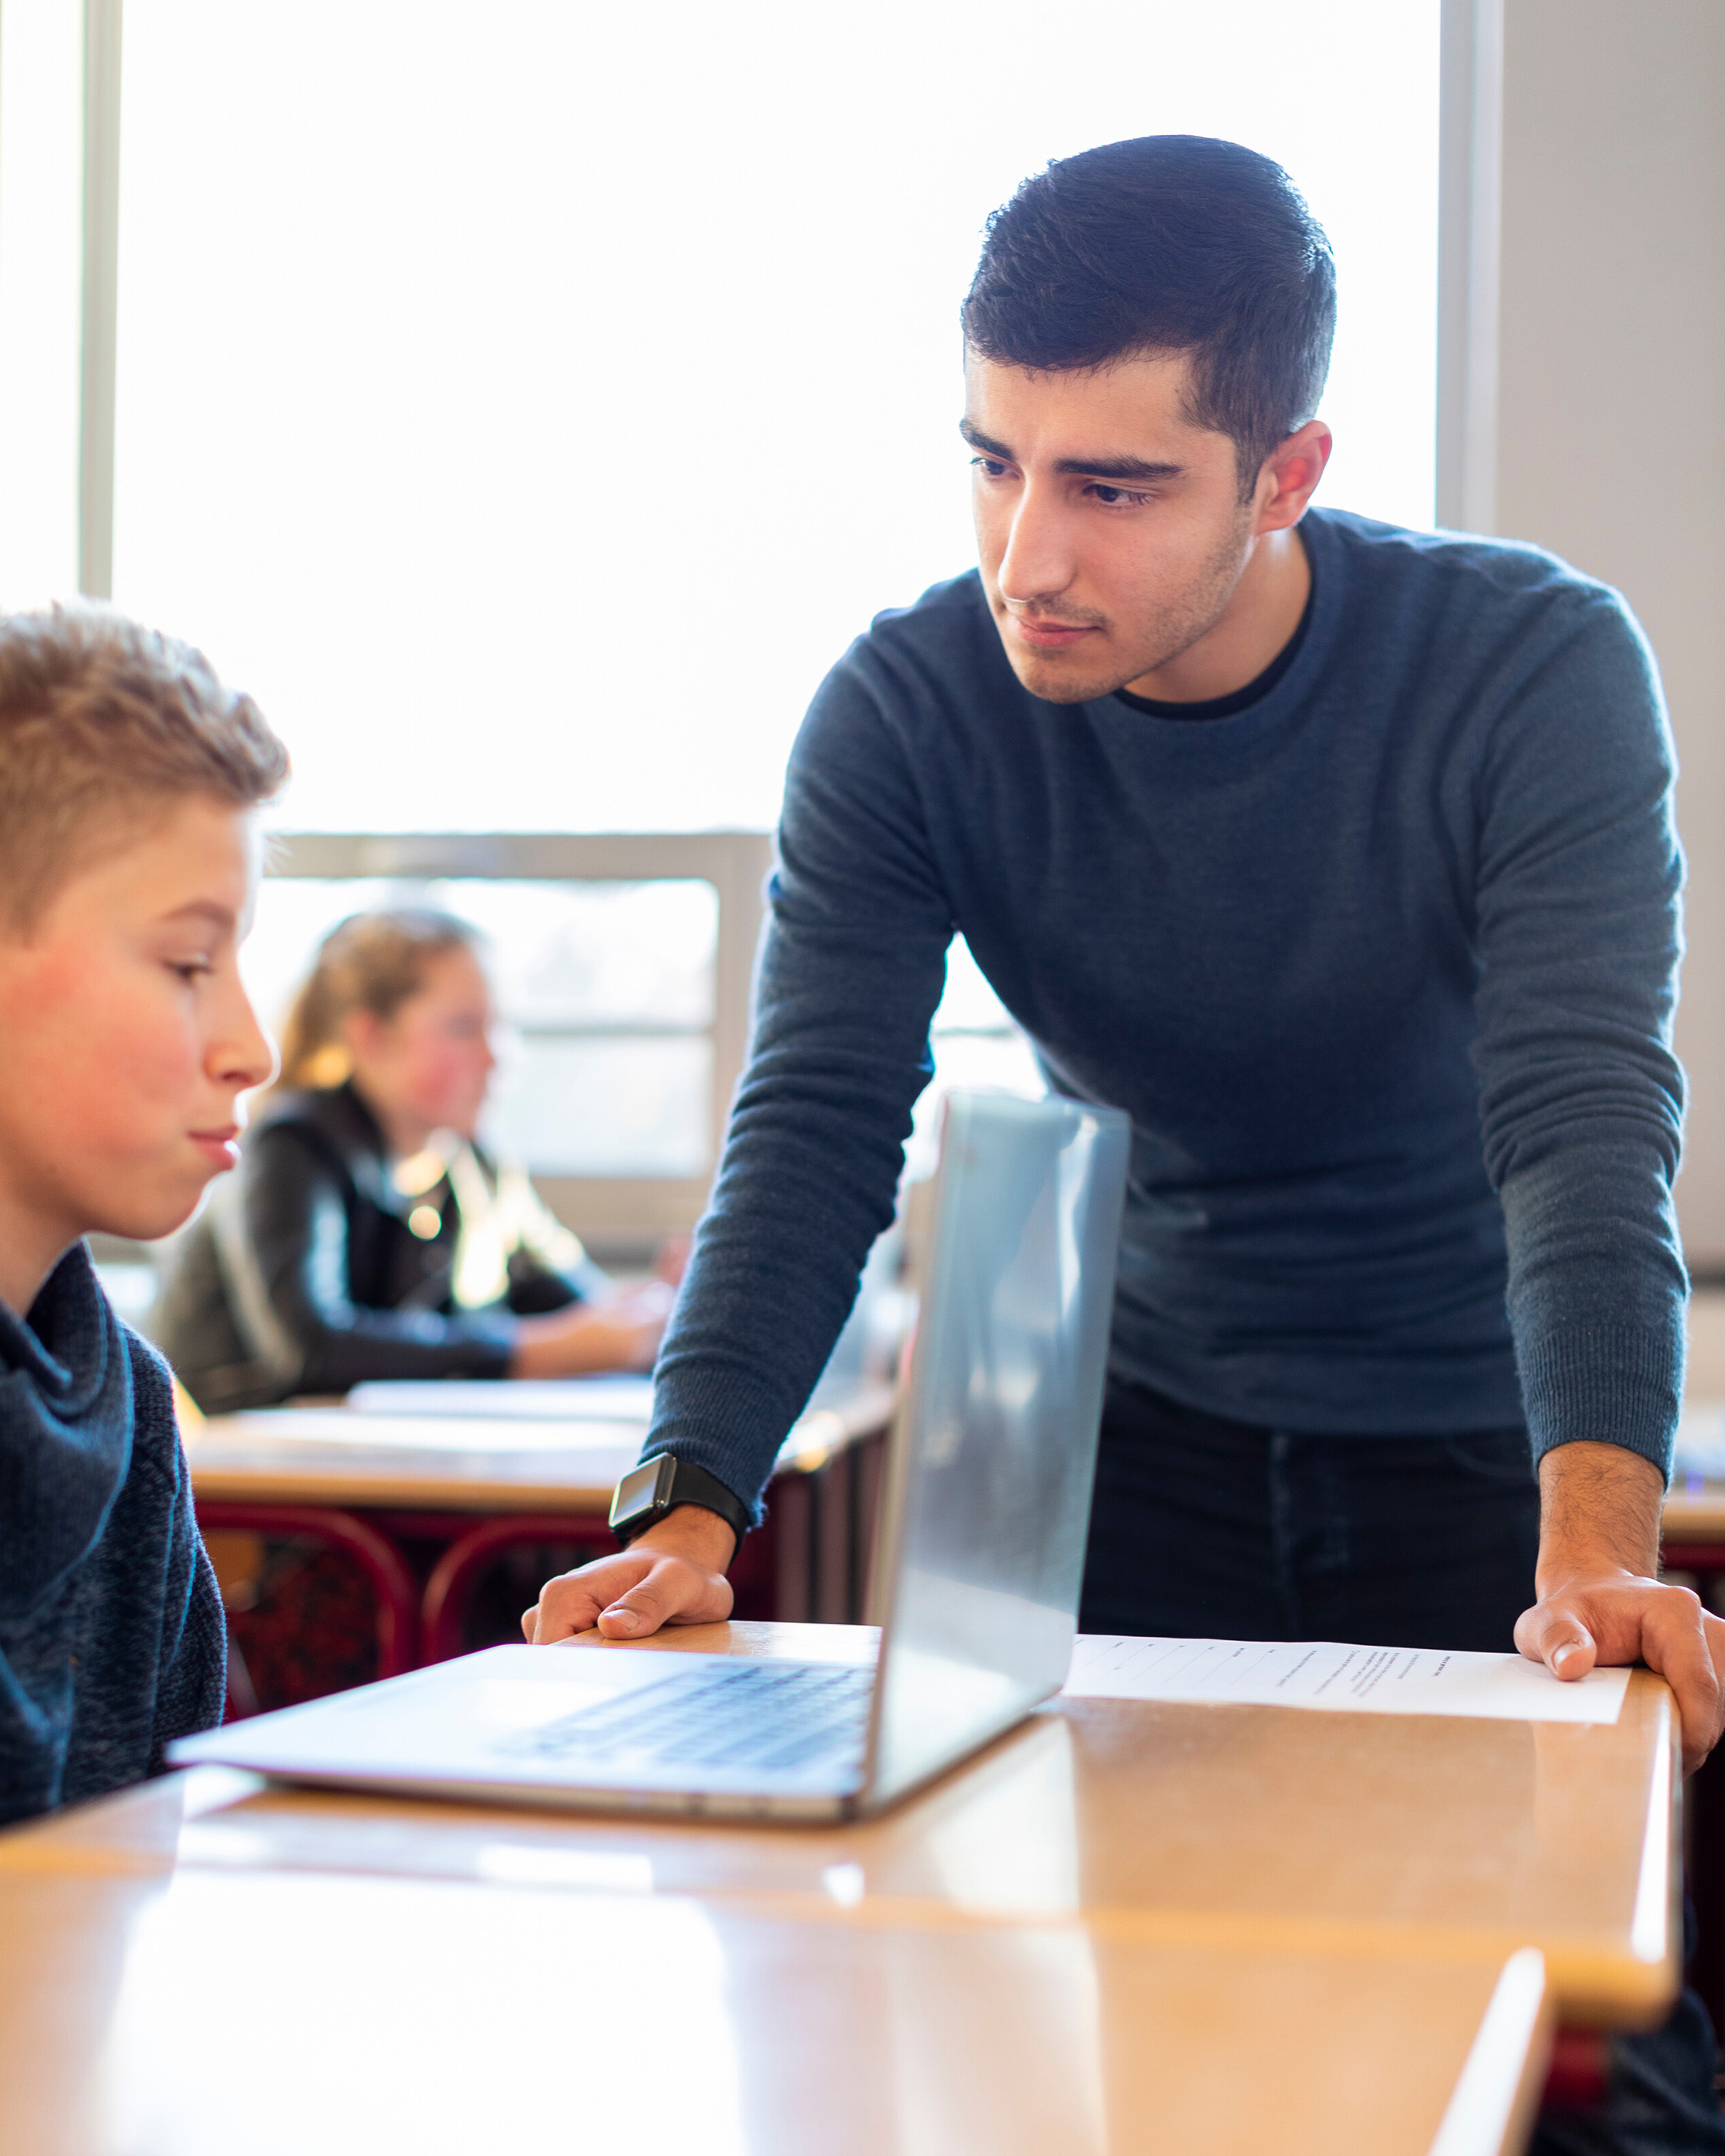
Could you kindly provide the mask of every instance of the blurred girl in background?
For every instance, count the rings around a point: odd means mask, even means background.
[[[408,909],[352,916],[328,935],[285,1025],[280,1079],[264,1101],[236,1174],[224,1180],[183,1245],[151,1328],[198,1405],[213,1414],[277,1401],[294,1394],[341,1394],[363,1379],[542,1378],[649,1368],[672,1297],[665,1282],[617,1290],[540,1202],[522,1172],[494,1164],[475,1139],[495,1060],[490,1041],[495,1012],[475,929],[447,913]]]

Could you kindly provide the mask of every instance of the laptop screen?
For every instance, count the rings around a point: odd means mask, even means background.
[[[953,1093],[947,1101],[939,1182],[922,1278],[921,1311],[906,1401],[890,1464],[879,1563],[886,1599],[870,1795],[877,1801],[908,1787],[1019,1717],[1064,1682],[1076,1625],[1103,1392],[1129,1144],[1128,1120],[1117,1111],[1065,1101]]]

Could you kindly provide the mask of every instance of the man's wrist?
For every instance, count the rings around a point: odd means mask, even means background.
[[[1624,1446],[1589,1440],[1552,1447],[1540,1461],[1541,1532],[1535,1589],[1542,1597],[1570,1579],[1615,1571],[1641,1577],[1656,1576],[1664,1481],[1657,1467],[1643,1455]]]
[[[738,1540],[731,1524],[716,1513],[696,1503],[680,1503],[631,1538],[630,1549],[645,1548],[682,1558],[711,1573],[722,1574],[735,1557]]]
[[[627,1545],[654,1522],[680,1506],[694,1506],[715,1514],[729,1527],[737,1548],[752,1525],[748,1507],[725,1482],[697,1461],[691,1461],[671,1451],[655,1453],[621,1476],[614,1492],[608,1522],[614,1533]]]

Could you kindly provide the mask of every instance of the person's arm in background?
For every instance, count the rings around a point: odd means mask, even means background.
[[[1670,814],[1674,762],[1651,655],[1622,608],[1605,594],[1575,598],[1576,625],[1508,704],[1487,745],[1479,778],[1478,943],[1481,963],[1476,1049],[1486,1163],[1504,1206],[1509,1259],[1508,1306],[1543,1502],[1535,1603],[1517,1625],[1517,1645],[1568,1680],[1596,1665],[1644,1661],[1672,1684],[1682,1717],[1686,1765],[1696,1767],[1721,1733],[1725,1628],[1689,1591],[1657,1580],[1660,1511],[1681,1399],[1686,1286],[1671,1196],[1680,1147],[1683,1076],[1669,1049],[1679,952],[1681,863]]]
[[[935,871],[910,759],[886,706],[885,686],[851,654],[818,695],[791,758],[768,926],[759,963],[751,1056],[732,1108],[721,1166],[657,1366],[655,1415],[643,1456],[669,1451],[706,1468],[756,1511],[783,1440],[802,1409],[850,1311],[870,1245],[891,1220],[913,1103],[929,1078],[928,1026],[942,988],[952,912]],[[732,1531],[716,1513],[687,1505],[637,1537],[628,1550],[548,1583],[522,1626],[529,1640],[551,1641],[594,1625],[615,1637],[642,1636],[666,1622],[698,1622],[729,1614]]]
[[[632,1284],[614,1283],[588,1255],[580,1240],[548,1211],[522,1170],[506,1167],[498,1176],[496,1202],[508,1250],[506,1305],[518,1320],[508,1375],[517,1378],[560,1377],[610,1370],[646,1371],[650,1366],[674,1299],[674,1284],[660,1278]]]

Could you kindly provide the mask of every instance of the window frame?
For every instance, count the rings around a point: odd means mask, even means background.
[[[711,884],[717,896],[713,1015],[705,1035],[711,1043],[712,1070],[709,1129],[711,1173],[690,1178],[534,1176],[535,1185],[555,1214],[601,1259],[639,1260],[665,1236],[691,1229],[703,1209],[721,1155],[730,1107],[747,1054],[755,954],[764,916],[764,884],[775,860],[773,838],[763,831],[726,830],[684,834],[270,833],[265,878],[367,879],[382,877],[433,880],[451,877],[516,881],[596,882],[699,880]]]

